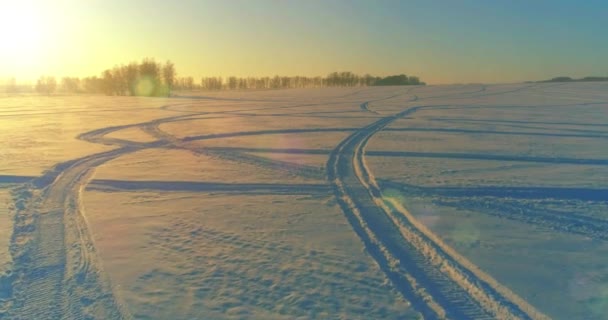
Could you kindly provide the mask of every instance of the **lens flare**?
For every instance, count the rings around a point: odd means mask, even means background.
[[[156,88],[154,81],[146,77],[138,80],[135,87],[135,90],[138,96],[152,96]]]

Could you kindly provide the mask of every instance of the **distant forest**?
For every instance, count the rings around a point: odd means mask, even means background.
[[[581,82],[608,81],[608,77],[596,77],[594,76],[586,77],[578,79],[574,79],[570,77],[564,76],[560,77],[556,77],[548,80],[538,81],[536,81],[540,83],[551,82]]]
[[[153,59],[147,58],[138,63],[134,62],[103,71],[100,76],[94,76],[82,78],[74,77],[63,77],[59,84],[54,77],[43,76],[39,78],[34,88],[38,93],[49,95],[58,90],[67,93],[87,93],[126,96],[170,96],[174,90],[230,90],[263,89],[308,88],[335,87],[384,86],[415,85],[426,85],[417,77],[403,74],[385,77],[378,77],[367,74],[363,75],[358,75],[351,72],[332,72],[325,77],[285,76],[263,77],[203,77],[197,81],[192,77],[178,77],[175,66],[170,60],[164,63],[157,62]],[[23,86],[17,86],[15,79],[11,79],[5,87],[7,93],[22,91]]]

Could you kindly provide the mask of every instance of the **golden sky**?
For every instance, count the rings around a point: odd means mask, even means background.
[[[608,46],[603,34],[608,24],[600,12],[606,12],[606,4],[592,1],[579,4],[563,0],[553,1],[499,3],[477,0],[447,1],[348,1],[194,0],[169,1],[69,0],[0,0],[0,80],[15,76],[18,81],[31,81],[42,75],[79,76],[99,75],[104,69],[148,57],[175,62],[179,76],[221,76],[324,75],[333,71],[349,71],[379,75],[400,74],[417,75],[429,83],[506,82],[543,79],[561,75],[579,76],[608,74]]]

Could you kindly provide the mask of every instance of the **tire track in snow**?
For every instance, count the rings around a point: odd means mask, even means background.
[[[433,200],[433,204],[474,211],[487,215],[495,216],[501,218],[520,222],[532,225],[538,228],[554,230],[559,232],[584,236],[593,239],[608,241],[608,221],[579,214],[571,213],[548,209],[539,209],[529,205],[517,205],[508,202],[490,198],[484,199],[484,198],[479,199],[446,200],[446,199]]]
[[[380,113],[376,111],[369,108],[370,103],[374,102],[378,102],[387,100],[400,96],[409,94],[412,91],[417,88],[420,88],[420,86],[415,86],[417,87],[412,87],[405,91],[405,92],[389,96],[389,97],[382,98],[374,100],[363,102],[365,103],[360,104],[360,109],[364,111],[379,115]],[[417,95],[415,95],[407,102],[410,102],[415,101],[419,99]]]
[[[323,179],[324,173],[319,168],[312,166],[303,164],[299,164],[258,156],[237,151],[225,150],[217,150],[209,148],[193,146],[189,144],[185,144],[184,141],[196,140],[189,137],[180,139],[160,129],[159,126],[162,122],[151,122],[143,126],[143,130],[161,141],[167,141],[172,147],[190,151],[193,155],[204,155],[238,163],[246,163],[262,167],[297,175],[308,178],[319,179]],[[236,136],[246,136],[266,133],[268,131],[261,131],[257,132],[237,132],[226,134],[231,137]],[[223,137],[227,135],[218,134],[197,137],[203,139],[206,137]],[[289,133],[292,131],[286,130],[271,130],[272,133]],[[315,132],[313,129],[306,132]]]
[[[193,117],[208,114],[207,112],[193,112],[189,114],[168,117],[141,123],[101,128],[81,134],[77,138],[87,142],[117,146],[116,149],[61,163],[29,183],[13,191],[16,206],[15,221],[10,250],[15,262],[10,282],[10,296],[7,312],[0,314],[1,319],[128,319],[132,317],[111,285],[96,254],[94,242],[89,232],[81,201],[81,196],[96,167],[126,154],[146,149],[159,147],[178,148],[184,142],[193,140],[225,137],[221,135],[214,135],[176,139],[157,128],[164,122],[186,121]],[[161,139],[146,143],[105,137],[112,132],[136,127]],[[225,136],[255,135],[268,133],[264,131],[232,133]],[[311,168],[297,168],[312,175]],[[214,112],[222,115],[227,112]],[[254,159],[260,165],[260,159]]]
[[[93,239],[89,232],[81,201],[82,192],[91,178],[95,168],[109,161],[129,153],[152,147],[160,147],[164,142],[141,143],[120,139],[106,138],[105,135],[128,128],[144,126],[147,122],[129,125],[108,127],[90,131],[79,135],[78,139],[91,142],[118,146],[116,149],[61,163],[27,185],[13,191],[16,205],[15,224],[11,241],[11,254],[15,262],[11,288],[12,296],[6,316],[10,319],[128,319],[132,317],[123,305],[119,302],[109,280],[105,274],[97,256]],[[186,116],[182,115],[164,118],[156,121],[174,121]]]
[[[11,244],[11,253],[15,262],[11,286],[11,300],[7,314],[0,314],[0,318],[19,319],[91,319],[95,318],[110,319],[128,319],[132,317],[116,297],[97,257],[93,240],[89,233],[81,202],[81,195],[96,167],[126,154],[150,148],[164,147],[179,148],[183,141],[161,131],[158,126],[164,122],[187,121],[192,117],[207,114],[201,112],[185,115],[174,116],[141,123],[97,129],[79,135],[78,139],[94,143],[118,146],[112,150],[61,163],[41,176],[32,180],[29,184],[13,192],[18,207],[15,214],[15,224]],[[136,127],[160,139],[154,142],[144,143],[106,137],[109,133]],[[291,171],[299,170],[301,174],[315,175],[312,168],[293,168],[279,163]],[[235,135],[253,135],[249,131]],[[260,164],[260,159],[254,159]],[[216,138],[212,136],[203,138]]]
[[[93,240],[87,231],[86,220],[82,213],[81,194],[95,167],[117,157],[136,150],[130,147],[124,147],[70,161],[66,167],[60,165],[46,174],[56,176],[53,182],[29,200],[28,204],[16,212],[16,222],[11,247],[11,253],[15,261],[12,305],[7,317],[17,319],[89,319],[97,316],[102,318],[117,319],[130,318],[128,314],[113,296],[111,286],[102,271],[101,266],[96,256]],[[24,200],[24,196],[15,192],[15,196]],[[41,180],[48,180],[42,175]]]
[[[16,208],[15,225],[11,243],[11,254],[15,260],[10,307],[6,316],[16,319],[69,319],[98,318],[115,319],[132,318],[103,272],[101,264],[96,255],[94,241],[89,233],[81,202],[81,195],[96,167],[123,155],[148,148],[163,147],[179,147],[180,142],[236,136],[279,133],[279,130],[204,135],[173,140],[168,134],[158,141],[143,143],[104,137],[109,133],[128,128],[138,127],[147,132],[154,132],[160,123],[185,120],[191,117],[203,115],[208,112],[193,112],[185,115],[175,116],[132,125],[108,127],[81,134],[78,138],[89,142],[116,145],[116,149],[61,163],[26,187],[14,190]],[[411,109],[396,116],[384,118],[357,131],[341,144],[331,155],[328,163],[328,176],[333,176],[335,193],[344,193],[338,200],[343,208],[352,208],[349,219],[382,268],[405,296],[411,297],[417,307],[430,317],[480,313],[474,303],[454,309],[449,309],[455,304],[459,304],[462,298],[449,300],[451,290],[459,290],[452,280],[430,281],[442,275],[435,265],[424,264],[426,256],[421,256],[420,244],[403,242],[403,230],[397,229],[393,217],[386,214],[386,208],[375,204],[373,183],[365,182],[366,171],[362,156],[363,147],[371,135],[398,118],[416,110]],[[420,268],[416,264],[406,265],[401,263],[407,251],[397,252],[409,243],[411,254],[418,254],[418,264],[431,269]],[[304,129],[282,130],[280,133],[295,133],[315,131],[353,131],[349,128],[334,128],[330,129]],[[360,153],[361,163],[344,160],[345,152]],[[361,205],[367,205],[370,210],[385,210],[385,215],[369,216],[369,210]],[[376,232],[378,227],[387,229],[395,238],[388,238],[386,234]],[[308,105],[262,108],[257,110],[303,107]],[[352,195],[355,190],[363,197],[354,201]],[[240,110],[232,110],[215,114],[229,114]],[[344,161],[352,167],[339,167]],[[329,166],[331,161],[335,161],[335,168]],[[434,260],[445,262],[443,256]],[[424,249],[433,253],[432,247]],[[432,275],[429,270],[436,270]]]
[[[509,290],[498,283],[448,246],[418,221],[397,202],[384,198],[364,160],[364,150],[367,142],[373,135],[395,120],[415,112],[424,107],[413,107],[395,115],[383,118],[357,131],[344,140],[331,152],[327,165],[328,178],[332,184],[338,202],[356,232],[364,243],[367,250],[399,291],[427,318],[486,319],[542,319],[547,318]]]

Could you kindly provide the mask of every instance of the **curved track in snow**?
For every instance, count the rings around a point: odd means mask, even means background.
[[[81,201],[82,192],[90,181],[95,168],[109,161],[130,153],[150,148],[182,148],[182,142],[226,137],[304,132],[310,132],[316,129],[255,131],[193,137],[178,139],[160,130],[158,126],[163,123],[193,120],[209,112],[191,112],[187,114],[167,117],[146,122],[127,125],[105,127],[80,134],[77,138],[92,143],[116,146],[115,149],[60,163],[40,176],[13,190],[15,206],[15,220],[10,249],[14,264],[10,282],[8,310],[0,314],[0,319],[131,319],[132,316],[113,288],[96,253],[94,242],[89,232]],[[233,154],[224,158],[255,163],[259,165],[269,165],[307,175],[319,175],[312,168],[251,156]],[[159,140],[150,142],[141,142],[105,137],[111,133],[130,128],[140,128]],[[171,106],[180,106],[188,103],[179,103]],[[220,115],[227,112],[213,112]],[[197,149],[192,152],[202,152]]]
[[[412,107],[393,116],[383,118],[357,131],[341,142],[330,155],[327,165],[328,178],[333,186],[335,195],[346,216],[368,251],[395,286],[426,318],[439,319],[543,319],[547,317],[457,253],[412,216],[401,204],[391,199],[384,198],[372,174],[365,163],[364,154],[365,146],[371,137],[392,122],[415,112],[424,107]]]
[[[12,282],[10,308],[4,316],[0,314],[0,318],[17,319],[128,319],[133,318],[115,293],[96,254],[94,242],[89,232],[81,201],[81,196],[96,167],[126,154],[152,147],[160,147],[164,142],[141,143],[105,137],[105,135],[124,129],[143,126],[148,123],[108,127],[91,131],[77,136],[81,140],[109,145],[116,145],[116,149],[61,163],[27,185],[13,191],[15,202],[19,203],[15,215],[15,223],[11,244],[11,254],[15,262]],[[173,121],[183,116],[165,118],[161,121]]]
[[[78,138],[89,142],[116,146],[116,149],[61,163],[27,185],[14,190],[16,209],[11,251],[15,265],[13,273],[10,308],[1,318],[16,319],[128,319],[133,318],[113,288],[96,253],[94,241],[89,232],[81,201],[83,190],[89,182],[96,167],[126,154],[150,148],[176,148],[219,157],[230,161],[245,162],[312,177],[323,175],[316,168],[284,162],[242,153],[191,147],[187,142],[198,140],[267,134],[337,131],[353,132],[330,153],[326,168],[326,173],[341,208],[368,251],[394,285],[427,319],[544,319],[543,315],[450,248],[395,201],[383,197],[373,175],[365,163],[365,147],[369,139],[392,122],[426,107],[413,107],[394,115],[384,117],[362,128],[293,129],[249,131],[202,135],[179,139],[161,130],[158,125],[169,122],[186,121],[210,114],[230,114],[236,111],[204,112],[193,112],[130,125],[106,127],[81,134]],[[111,132],[138,127],[158,140],[151,142],[139,142],[105,137]],[[359,105],[363,111],[377,113],[368,109],[369,101]],[[301,107],[308,105],[295,105],[275,109]],[[413,101],[436,97],[419,98],[415,95]],[[389,100],[395,95],[373,101]],[[185,103],[171,105],[176,107]]]
[[[13,289],[14,294],[11,308],[8,313],[8,318],[21,319],[87,319],[93,313],[104,318],[113,319],[128,319],[128,315],[114,297],[111,287],[103,272],[95,252],[94,242],[88,231],[85,218],[82,213],[81,196],[83,189],[90,177],[94,168],[121,155],[136,150],[130,147],[125,147],[85,157],[59,166],[39,179],[56,176],[52,183],[29,198],[27,206],[18,210],[16,214],[11,253],[15,260]]]

